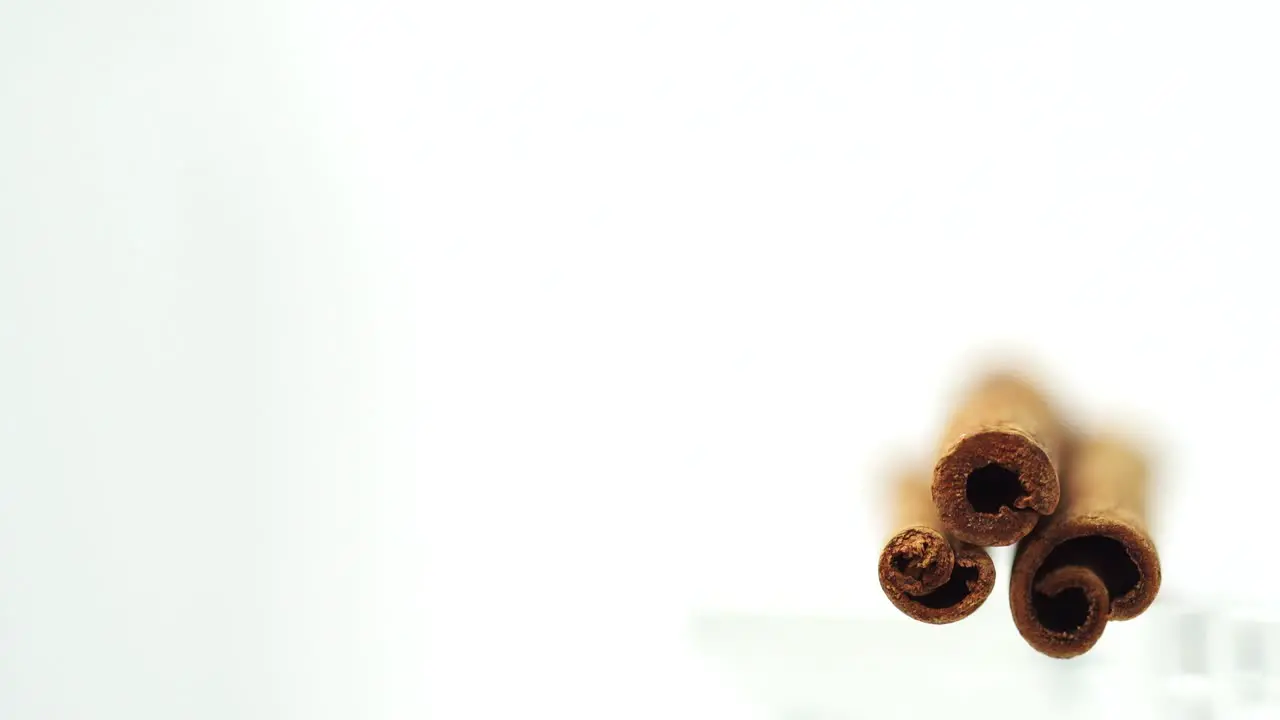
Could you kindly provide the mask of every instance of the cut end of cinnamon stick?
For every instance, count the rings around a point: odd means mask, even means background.
[[[1010,591],[1011,608],[1017,629],[1032,647],[1046,655],[1064,658],[1080,655],[1094,647],[1107,621],[1129,619],[1141,613],[1154,601],[1160,586],[1160,567],[1154,546],[1144,532],[1129,523],[1102,516],[1083,516],[1052,527],[1045,537],[1037,533],[1024,542],[1014,563]]]
[[[954,412],[943,437],[933,475],[932,496],[945,529],[959,540],[985,546],[1009,546],[1027,535],[1040,519],[1053,513],[1060,500],[1058,465],[1065,429],[1047,399],[1027,380],[1015,374],[997,373],[986,377],[972,387]]]
[[[904,529],[890,539],[880,557],[879,570],[882,581],[911,595],[923,595],[938,589],[950,578],[955,564],[955,554],[950,544],[941,532],[927,527],[919,526]]]
[[[1027,535],[1041,518],[1052,513],[1060,500],[1057,471],[1042,446],[1029,436],[1015,429],[984,430],[961,437],[942,456],[936,465],[932,492],[939,514],[948,530],[958,538],[969,543],[991,546],[1011,545]]]
[[[881,554],[879,564],[880,583],[887,597],[899,610],[920,621],[937,624],[954,622],[968,616],[984,602],[994,588],[995,580],[994,564],[987,553],[980,548],[962,544],[953,547],[948,539],[936,529],[922,526],[915,526],[901,530],[890,539]]]
[[[1080,440],[1073,449],[1071,463],[1064,476],[1064,499],[1058,511],[1019,543],[1010,581],[1010,604],[1016,628],[1035,650],[1059,658],[1073,657],[1088,651],[1099,639],[1107,621],[1132,619],[1152,605],[1161,585],[1161,566],[1146,525],[1147,466],[1137,448],[1120,438],[1099,436]]]
[[[1034,586],[1031,601],[1036,627],[1034,638],[1025,636],[1039,652],[1060,658],[1074,657],[1089,651],[1101,636],[1108,619],[1109,595],[1104,581],[1088,567],[1073,565],[1057,567],[1046,573]]]

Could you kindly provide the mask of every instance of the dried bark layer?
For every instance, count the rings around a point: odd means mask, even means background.
[[[1063,499],[1058,511],[1019,543],[1014,562],[1010,587],[1010,604],[1016,627],[1027,642],[1038,651],[1054,657],[1067,658],[1086,653],[1098,641],[1108,621],[1129,619],[1142,613],[1155,599],[1161,583],[1161,566],[1146,524],[1147,469],[1141,455],[1129,444],[1117,438],[1097,437],[1081,441],[1073,450],[1064,476]]]
[[[1058,469],[1065,433],[1060,421],[1045,398],[1028,382],[1014,375],[991,375],[975,387],[956,410],[944,434],[933,477],[932,496],[946,530],[960,540],[983,546],[1009,546],[1028,534],[1041,518],[1054,513],[1060,498]]]
[[[886,544],[879,558],[879,580],[884,593],[899,610],[920,621],[936,624],[950,623],[966,617],[979,607],[991,593],[995,582],[994,565],[984,549],[964,543],[956,542],[945,533],[931,500],[927,482],[921,474],[901,476],[894,488],[894,514],[896,531]]]

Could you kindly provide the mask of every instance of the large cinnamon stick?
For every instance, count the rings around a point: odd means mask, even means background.
[[[1160,563],[1146,523],[1147,468],[1142,457],[1131,445],[1115,437],[1094,437],[1079,442],[1071,451],[1063,476],[1063,499],[1058,511],[1019,543],[1014,562],[1010,590],[1011,609],[1017,629],[1032,647],[1047,655],[1064,658],[1083,654],[1097,642],[1108,620],[1125,620],[1139,615],[1153,602],[1161,582]]]
[[[1064,435],[1063,428],[1046,399],[1029,383],[1013,375],[1001,374],[990,376],[974,388],[956,410],[942,439],[940,456],[934,470],[932,495],[946,529],[962,541],[987,546],[1011,545],[1025,536],[1041,518],[1054,512],[1059,500],[1058,464]]]
[[[984,602],[994,588],[995,572],[992,560],[983,548],[955,541],[946,534],[932,502],[926,475],[922,473],[901,475],[894,487],[893,500],[896,531],[888,541],[879,558],[879,577],[881,586],[889,600],[904,613],[923,622],[938,624],[950,623],[968,616]]]

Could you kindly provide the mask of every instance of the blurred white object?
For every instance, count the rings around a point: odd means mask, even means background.
[[[891,614],[856,617],[799,617],[708,613],[693,620],[693,634],[699,647],[722,662],[746,694],[761,702],[780,720],[943,717],[964,718],[1089,718],[1122,716],[1139,720],[1163,718],[1274,718],[1280,707],[1277,635],[1280,617],[1234,612],[1224,605],[1212,612],[1198,606],[1160,602],[1136,620],[1110,624],[1093,651],[1073,660],[1056,660],[1036,654],[1020,638],[995,596],[971,618],[950,625],[932,626]]]

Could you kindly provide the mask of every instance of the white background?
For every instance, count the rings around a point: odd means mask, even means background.
[[[1114,419],[1144,429],[1157,449],[1166,592],[1207,592],[1228,579],[1249,591],[1273,534],[1268,512],[1280,385],[1275,264],[1280,183],[1280,12],[1267,3],[1171,8],[1164,4],[955,4],[674,2],[618,3],[93,3],[10,3],[0,14],[0,716],[7,718],[752,717],[755,712],[688,641],[690,613],[714,607],[769,612],[882,613],[871,565],[884,529],[875,511],[887,457],[929,449],[951,397],[974,362],[1009,351],[1027,358],[1082,422]],[[1231,533],[1230,553],[1209,541]]]

